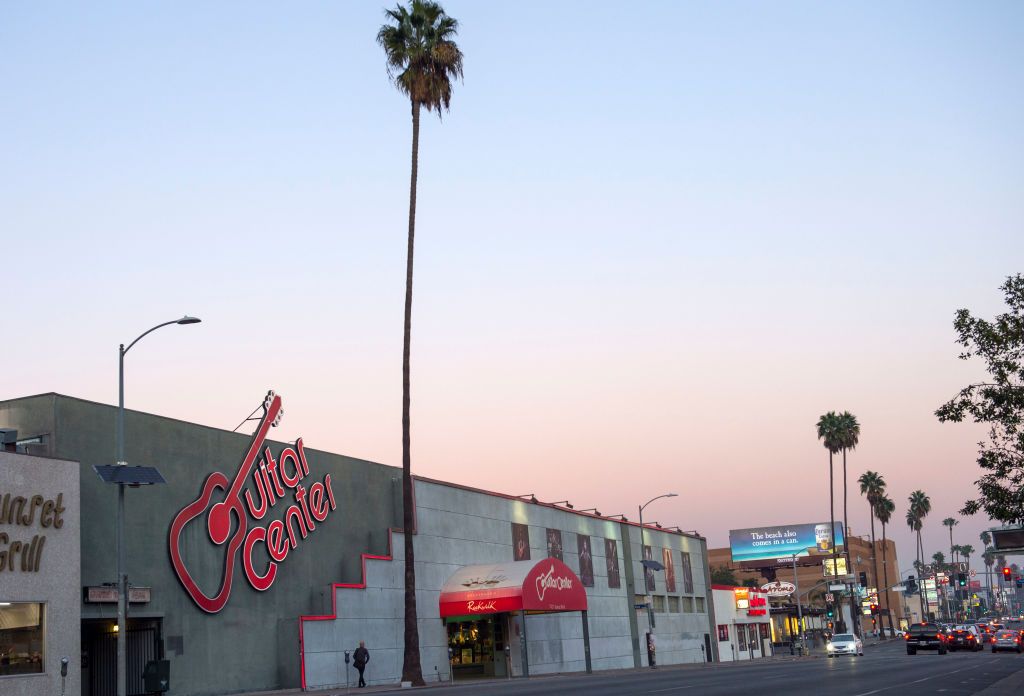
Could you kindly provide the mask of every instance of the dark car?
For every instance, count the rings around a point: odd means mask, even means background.
[[[905,637],[908,655],[914,655],[919,650],[937,650],[941,656],[947,653],[947,637],[938,624],[925,622],[911,625]]]
[[[977,628],[973,625],[958,625],[946,632],[947,642],[948,649],[952,651],[963,650],[976,651],[980,651],[984,649],[984,645]]]

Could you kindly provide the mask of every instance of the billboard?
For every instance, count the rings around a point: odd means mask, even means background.
[[[730,548],[733,562],[744,563],[767,560],[774,562],[781,559],[795,556],[799,558],[822,559],[832,554],[832,536],[829,523],[803,524],[730,530]],[[837,550],[842,550],[844,543],[841,522],[836,522],[834,529]]]

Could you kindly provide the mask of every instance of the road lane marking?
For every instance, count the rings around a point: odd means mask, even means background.
[[[934,675],[903,684],[897,684],[870,691],[857,694],[854,696],[869,696],[883,691],[919,683],[943,676],[946,676],[970,669],[977,669],[978,665],[974,665],[970,666],[948,672]]]
[[[693,688],[697,685],[683,685],[685,686],[680,686],[662,689],[648,691],[647,693],[660,693],[664,692],[680,690]]]

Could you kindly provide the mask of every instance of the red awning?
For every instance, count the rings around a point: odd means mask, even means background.
[[[546,558],[539,561],[522,561],[499,564],[467,566],[460,569],[445,584],[440,593],[440,617],[510,612],[523,610],[559,612],[588,610],[586,592],[578,576],[561,561],[553,558]]]

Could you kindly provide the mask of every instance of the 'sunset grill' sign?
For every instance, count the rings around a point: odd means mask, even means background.
[[[311,476],[301,437],[293,446],[286,446],[275,456],[265,444],[269,428],[277,425],[283,413],[280,397],[270,390],[263,403],[263,415],[233,480],[218,471],[212,472],[203,484],[199,497],[180,511],[172,522],[169,538],[169,549],[174,570],[185,589],[200,608],[209,613],[217,613],[226,605],[231,593],[236,562],[239,552],[246,579],[255,590],[264,591],[271,587],[276,577],[278,566],[337,507],[329,474],[307,486],[302,483]],[[222,581],[219,589],[212,596],[201,589],[183,561],[181,545],[183,529],[206,512],[206,535],[215,546],[225,546]],[[259,569],[254,559],[257,547],[262,545],[271,560]],[[282,516],[266,524],[259,524],[279,503],[286,505]],[[242,491],[251,480],[253,488]]]

